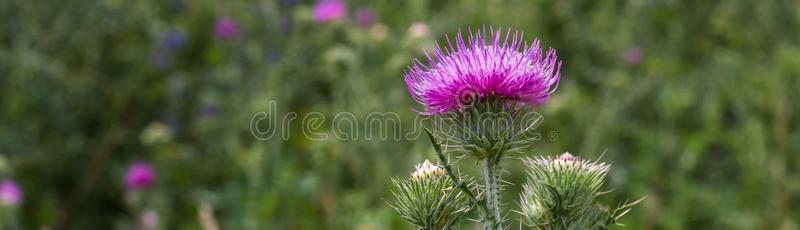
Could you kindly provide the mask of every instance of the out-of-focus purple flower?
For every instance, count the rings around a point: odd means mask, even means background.
[[[339,0],[320,0],[314,5],[313,10],[313,16],[315,21],[321,23],[325,23],[341,19],[347,14],[347,5],[343,1]]]
[[[9,205],[17,205],[22,201],[23,197],[22,191],[19,185],[14,181],[10,179],[4,179],[0,184],[0,204]]]
[[[408,30],[409,35],[413,38],[418,38],[422,37],[427,36],[430,32],[429,28],[427,24],[423,22],[416,22],[411,25],[410,26]]]
[[[215,36],[221,39],[226,40],[235,38],[239,36],[241,32],[238,24],[233,18],[229,17],[223,17],[218,20],[215,24]]]
[[[367,27],[373,24],[374,20],[375,20],[375,16],[374,12],[370,9],[366,7],[364,7],[357,10],[355,15],[356,19],[358,25],[362,27]]]
[[[628,48],[625,52],[625,60],[627,64],[632,65],[636,65],[640,63],[642,59],[643,55],[643,51],[640,47],[636,46],[633,46]]]
[[[454,42],[443,49],[438,45],[431,51],[433,55],[426,53],[428,65],[416,60],[403,75],[412,98],[425,106],[424,114],[436,114],[461,108],[476,99],[480,101],[489,97],[500,98],[519,105],[533,105],[545,103],[558,86],[561,62],[557,60],[556,51],[551,48],[545,53],[540,47],[538,38],[531,44],[525,43],[520,32],[508,30],[505,37],[500,30],[487,32],[485,30],[470,34],[466,42],[460,32]]]
[[[153,185],[156,179],[155,171],[152,166],[146,163],[142,162],[137,162],[130,165],[127,170],[125,176],[125,185],[130,189],[137,190],[147,188]]]

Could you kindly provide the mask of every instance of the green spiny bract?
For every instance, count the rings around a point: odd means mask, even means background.
[[[472,99],[480,101],[473,102],[458,110],[439,114],[437,118],[436,129],[437,138],[445,141],[449,153],[459,156],[473,156],[479,160],[490,158],[499,159],[503,155],[510,153],[523,154],[529,145],[538,139],[533,131],[537,128],[541,120],[541,115],[535,112],[528,106],[521,106],[512,100],[494,97],[480,99]]]
[[[579,159],[566,153],[555,159],[549,157],[529,158],[525,160],[528,170],[528,181],[524,185],[520,200],[521,212],[525,224],[535,229],[606,229],[629,210],[637,201],[623,205],[612,211],[598,201],[597,197],[603,194],[601,188],[610,165],[596,161],[592,162]]]
[[[443,168],[432,164],[426,160],[425,162],[417,166],[410,179],[393,179],[395,189],[393,193],[395,201],[391,206],[400,214],[402,218],[408,221],[418,228],[428,230],[451,229],[460,218],[469,211],[468,197],[457,188],[455,182],[448,176]]]

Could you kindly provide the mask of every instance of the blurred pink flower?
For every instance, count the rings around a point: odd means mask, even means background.
[[[215,25],[215,37],[226,40],[238,37],[241,31],[238,25],[234,19],[230,17],[223,17],[218,20]]]
[[[14,181],[10,179],[4,179],[0,184],[0,203],[7,205],[15,205],[19,204],[22,200],[22,191],[18,184]]]
[[[154,183],[156,178],[155,171],[149,164],[141,162],[137,162],[130,165],[125,175],[125,185],[130,189],[136,190],[145,188],[149,187]]]
[[[141,214],[140,221],[141,229],[144,230],[153,230],[158,229],[159,216],[158,216],[157,212],[151,209],[147,209]]]
[[[430,33],[429,28],[427,24],[423,22],[415,22],[409,27],[408,32],[412,38],[418,38],[426,36]]]
[[[355,15],[358,25],[362,27],[368,27],[373,24],[373,23],[375,19],[375,15],[373,11],[370,9],[365,7],[357,10]]]
[[[343,1],[339,0],[320,0],[314,5],[313,10],[313,16],[315,21],[321,23],[325,23],[341,19],[347,14],[347,5]]]
[[[625,59],[626,63],[632,65],[636,65],[640,63],[643,56],[643,52],[641,48],[637,46],[633,46],[628,48],[625,52]]]

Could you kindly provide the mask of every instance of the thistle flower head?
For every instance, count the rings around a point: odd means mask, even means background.
[[[416,166],[416,169],[411,175],[412,180],[418,180],[423,178],[434,177],[444,176],[446,172],[443,168],[436,165],[433,165],[430,161],[426,160],[424,162]]]
[[[338,20],[346,16],[347,12],[347,7],[346,3],[340,0],[320,0],[314,5],[313,10],[313,16],[315,21],[319,23],[325,23]]]
[[[22,200],[22,191],[19,185],[14,181],[10,179],[4,179],[0,184],[0,204],[7,205],[15,205],[19,204]]]
[[[155,170],[149,164],[141,162],[137,162],[130,165],[126,172],[125,177],[125,185],[130,189],[138,190],[146,188],[151,186],[155,181]]]
[[[545,103],[556,88],[560,78],[560,63],[557,59],[556,51],[551,48],[545,53],[540,47],[538,39],[529,44],[524,42],[522,33],[509,30],[503,35],[501,30],[486,32],[485,29],[476,33],[471,32],[466,39],[459,33],[454,41],[448,40],[448,46],[443,48],[438,45],[430,53],[426,53],[428,63],[424,64],[417,59],[404,75],[408,89],[414,100],[424,105],[425,109],[424,114],[435,114],[455,110],[487,98],[496,97],[521,105],[535,105]]]

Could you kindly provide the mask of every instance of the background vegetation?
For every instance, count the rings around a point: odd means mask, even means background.
[[[349,112],[361,118],[372,112],[397,112],[405,125],[413,123],[415,107],[402,80],[403,69],[435,41],[444,42],[444,34],[490,25],[524,31],[527,38],[540,37],[544,45],[555,47],[564,62],[562,82],[551,103],[537,109],[544,115],[543,139],[530,150],[530,155],[570,152],[590,159],[606,152],[603,159],[613,164],[607,188],[615,188],[606,202],[614,203],[646,195],[647,199],[622,220],[631,229],[798,229],[800,217],[800,105],[795,99],[800,97],[800,1],[585,0],[349,1],[348,17],[327,24],[313,21],[311,1],[111,0],[0,0],[0,176],[17,180],[25,194],[19,207],[3,207],[3,221],[24,228],[84,229],[135,228],[146,210],[156,213],[160,229],[197,229],[212,216],[222,229],[409,229],[389,207],[391,177],[405,177],[422,159],[435,159],[427,139],[312,141],[302,135],[299,118],[287,129],[290,139],[257,140],[250,132],[250,120],[258,111],[280,116],[295,111],[300,118],[313,111],[329,117],[318,130],[332,135],[331,118],[339,112]],[[127,191],[122,182],[127,165],[137,161],[150,162],[157,172],[156,185],[140,192]],[[237,22],[241,33],[230,39],[214,37],[216,21],[227,17]],[[375,12],[375,23],[359,26],[353,15],[362,6]],[[520,162],[508,161],[512,169],[506,180],[518,185],[524,181]],[[515,208],[518,186],[509,186],[506,207]],[[275,100],[277,111],[269,111],[268,100]]]

